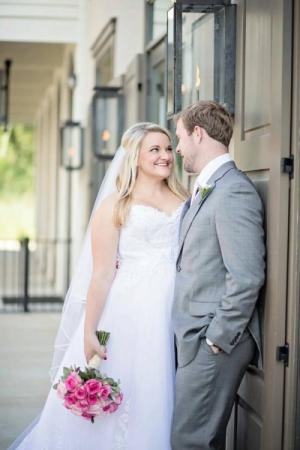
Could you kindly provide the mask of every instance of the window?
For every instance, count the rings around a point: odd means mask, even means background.
[[[174,0],[147,0],[147,6],[146,10],[147,18],[147,31],[146,42],[148,43],[160,37],[166,33],[167,23],[166,25],[167,19],[167,12],[169,8],[174,4]]]

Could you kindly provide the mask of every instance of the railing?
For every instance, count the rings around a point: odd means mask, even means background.
[[[0,307],[3,311],[13,309],[26,311],[40,309],[61,309],[67,286],[68,281],[67,256],[68,243],[64,240],[34,240],[25,239],[18,241],[0,240]]]

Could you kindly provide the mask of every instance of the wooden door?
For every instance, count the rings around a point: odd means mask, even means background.
[[[267,248],[267,282],[260,299],[264,360],[264,367],[262,371],[250,367],[241,385],[231,423],[228,430],[227,450],[282,450],[283,436],[285,363],[276,359],[276,348],[285,344],[286,333],[287,279],[289,199],[290,176],[282,171],[282,160],[290,156],[291,63],[292,0],[239,0],[237,8],[237,22],[236,107],[234,143],[233,154],[238,167],[247,173],[256,185],[264,201],[266,213],[265,225]]]

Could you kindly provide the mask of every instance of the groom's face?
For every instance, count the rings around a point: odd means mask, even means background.
[[[190,136],[188,133],[181,118],[177,122],[176,131],[176,135],[178,139],[178,143],[176,148],[176,152],[179,153],[183,160],[183,165],[185,170],[190,173],[196,173],[197,171],[196,162],[198,155],[199,150],[195,139],[194,132]]]

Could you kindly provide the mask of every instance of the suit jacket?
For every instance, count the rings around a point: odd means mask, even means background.
[[[212,176],[209,182],[211,189],[203,198],[197,197],[191,206],[187,203],[183,211],[180,235],[179,255],[177,261],[177,273],[175,287],[175,297],[172,314],[176,337],[179,366],[184,366],[194,359],[199,346],[200,339],[205,336],[229,355],[234,349],[247,327],[256,342],[257,350],[255,362],[261,368],[262,358],[259,319],[256,305],[260,289],[264,282],[265,263],[264,258],[265,252],[263,222],[263,207],[262,202],[253,184],[245,174],[236,168],[235,163],[231,161],[221,166]]]

